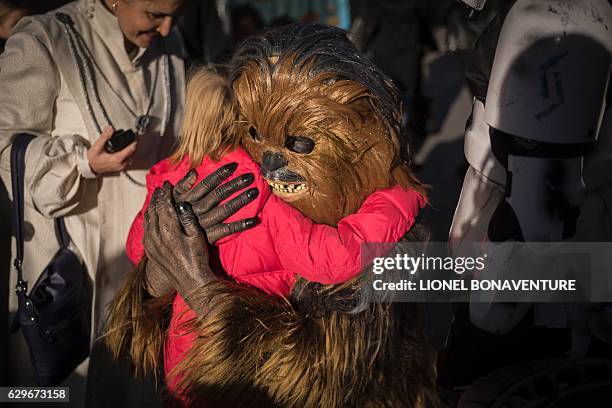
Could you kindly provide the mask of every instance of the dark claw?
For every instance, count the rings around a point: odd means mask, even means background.
[[[191,189],[197,178],[197,172],[195,169],[191,169],[180,181],[176,184],[174,192],[183,194],[187,192]]]
[[[153,206],[153,207],[157,205],[157,203],[161,189],[159,187],[155,189],[152,195],[149,206]]]
[[[197,178],[197,171],[194,169],[190,169],[186,175],[177,183],[177,185],[181,185],[190,180],[191,179]]]
[[[245,220],[244,221],[245,230],[253,227],[260,223],[258,218],[250,218]]]
[[[196,179],[197,177],[197,171],[193,168],[189,170],[189,171],[186,175],[183,180],[187,180],[195,177]]]
[[[226,165],[225,165],[221,168],[223,172],[225,177],[226,177],[234,173],[235,170],[237,169],[238,165],[237,163],[230,163]]]
[[[245,184],[251,184],[254,180],[254,176],[252,173],[248,173],[241,176],[241,181]]]
[[[197,218],[193,212],[191,204],[187,202],[181,202],[176,205],[176,209],[178,216],[179,220],[184,228],[186,229],[197,223]]]
[[[180,202],[176,204],[177,213],[178,211],[179,215],[179,216],[184,215],[188,215],[191,210],[191,204],[190,204],[187,202]]]

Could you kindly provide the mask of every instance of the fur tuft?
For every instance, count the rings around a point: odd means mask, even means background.
[[[174,292],[158,298],[150,298],[146,291],[145,284],[146,258],[140,264],[127,274],[127,278],[111,305],[105,333],[102,338],[114,359],[118,359],[127,353],[131,357],[136,377],[142,377],[152,374],[157,381],[161,369],[162,353],[165,340],[165,332],[169,319],[169,314],[174,296]]]
[[[371,300],[360,312],[355,312],[361,287],[371,284],[372,273],[365,273],[341,286],[325,286],[302,281],[297,284],[291,301],[271,297],[255,289],[220,281],[200,292],[206,296],[206,310],[193,325],[193,330],[201,335],[188,355],[175,370],[182,377],[181,388],[195,406],[254,407],[327,407],[432,407],[437,405],[435,366],[435,356],[422,332],[419,305],[410,303],[382,303]]]

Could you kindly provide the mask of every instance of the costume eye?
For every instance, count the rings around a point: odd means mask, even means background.
[[[248,132],[252,139],[257,142],[261,142],[262,138],[261,137],[257,131],[253,126],[250,126]]]
[[[288,136],[285,141],[284,147],[294,152],[302,154],[308,154],[312,152],[315,146],[315,142],[311,139],[306,137],[298,136]]]

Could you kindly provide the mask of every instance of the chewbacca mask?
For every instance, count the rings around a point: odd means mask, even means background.
[[[255,38],[242,45],[232,62],[232,79],[243,122],[243,144],[254,159],[260,163],[264,177],[269,181],[274,193],[317,222],[334,225],[343,217],[356,211],[367,196],[377,189],[388,187],[394,180],[406,186],[411,183],[410,172],[401,163],[400,155],[401,121],[400,104],[391,81],[369,61],[355,51],[341,31],[318,25],[302,25],[268,33],[263,37]]]
[[[201,289],[197,295],[206,301],[206,307],[192,327],[200,336],[187,356],[174,371],[180,375],[182,390],[196,407],[297,407],[301,408],[380,407],[423,407],[436,405],[434,356],[420,328],[419,309],[415,304],[377,302],[368,290],[373,274],[367,270],[358,277],[341,285],[325,285],[299,280],[289,299],[277,299],[252,288],[218,280]],[[389,79],[368,60],[357,52],[341,30],[315,24],[298,24],[272,31],[244,42],[231,62],[230,75],[239,109],[242,144],[260,165],[275,194],[317,222],[335,225],[339,219],[356,211],[370,193],[395,183],[421,190],[420,185],[403,161],[408,152],[402,130],[397,92]],[[137,368],[155,367],[155,359],[160,356],[159,300],[142,304],[137,290],[127,291],[134,300],[115,301],[117,320],[131,320],[131,353]],[[127,342],[125,334],[120,340],[108,342],[116,353]],[[140,271],[129,286],[141,286],[144,274]],[[406,239],[415,239],[412,231]]]

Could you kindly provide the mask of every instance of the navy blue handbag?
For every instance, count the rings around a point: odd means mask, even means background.
[[[14,324],[15,329],[20,328],[29,347],[32,365],[36,371],[38,386],[54,386],[60,384],[89,354],[91,326],[91,308],[93,289],[91,281],[84,266],[77,256],[68,248],[70,241],[63,218],[54,219],[60,248],[28,293],[28,282],[24,280],[22,275],[24,236],[23,237],[25,153],[27,146],[34,136],[27,134],[17,134],[11,147],[11,171],[14,217],[14,234],[16,238],[16,255],[14,263],[17,274],[16,290],[18,299],[18,309]]]

